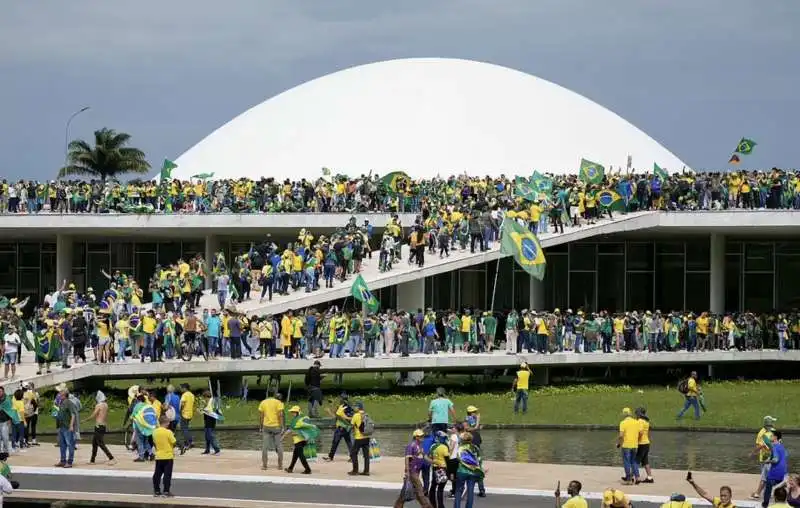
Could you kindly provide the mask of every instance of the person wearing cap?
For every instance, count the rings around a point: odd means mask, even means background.
[[[404,466],[404,481],[403,488],[394,504],[394,508],[401,508],[405,505],[406,489],[412,489],[414,497],[423,508],[432,508],[432,504],[425,494],[420,476],[420,472],[426,459],[422,449],[422,441],[425,432],[421,429],[416,429],[412,434],[412,439],[405,449]]]
[[[433,434],[433,442],[429,450],[428,455],[433,472],[428,492],[428,497],[434,508],[444,508],[444,490],[449,478],[447,466],[450,453],[448,442],[449,441],[447,432],[439,431]]]
[[[774,425],[778,419],[768,415],[763,418],[763,426],[758,432],[755,441],[755,448],[750,455],[757,455],[761,472],[759,482],[756,489],[751,495],[751,499],[760,499],[763,490],[770,464],[769,465],[770,448],[768,444],[771,440],[772,434],[775,430]]]
[[[515,393],[515,400],[513,410],[515,415],[521,410],[522,414],[526,414],[528,409],[528,393],[530,381],[531,371],[526,362],[522,361],[514,379],[511,390]]]
[[[75,443],[75,434],[78,422],[78,410],[69,395],[69,391],[65,383],[61,383],[55,388],[58,393],[59,402],[57,406],[56,426],[58,430],[58,442],[60,454],[60,461],[54,467],[71,468],[74,461]]]
[[[272,397],[267,397],[260,403],[258,408],[259,414],[259,430],[262,435],[262,470],[267,470],[268,466],[268,451],[275,451],[277,455],[278,466],[278,470],[283,470],[283,456],[284,454],[281,436],[285,428],[284,404],[282,401],[282,394],[279,392]]]
[[[355,412],[351,420],[353,432],[353,444],[350,450],[350,457],[352,465],[352,470],[347,474],[352,475],[358,475],[369,476],[370,472],[370,456],[369,449],[371,436],[367,434],[366,425],[368,417],[366,413],[362,402],[358,401],[354,404]],[[360,474],[358,470],[358,455],[361,451],[364,462],[364,468]]]
[[[304,468],[303,474],[311,474],[311,469],[305,457],[304,448],[308,443],[310,438],[314,436],[318,431],[315,426],[309,423],[307,416],[302,416],[300,407],[296,405],[289,409],[291,419],[284,434],[291,434],[293,442],[293,452],[291,461],[289,467],[284,470],[291,474],[298,459]]]
[[[625,493],[617,489],[609,488],[603,491],[601,507],[604,508],[631,508],[631,502]]]
[[[588,508],[588,504],[585,498],[579,494],[582,488],[582,482],[575,480],[569,482],[567,489],[567,492],[570,497],[567,501],[562,504],[561,501],[561,494],[558,488],[555,492],[555,508]]]
[[[688,501],[686,499],[685,495],[678,493],[673,493],[670,497],[669,501],[661,505],[661,508],[692,508],[692,504]]]
[[[625,485],[629,485],[634,484],[639,476],[638,465],[636,461],[636,457],[641,427],[639,422],[634,418],[630,408],[626,407],[622,410],[623,419],[619,425],[619,433],[618,437],[617,448],[621,448],[625,475],[622,479]]]
[[[333,461],[337,450],[341,440],[344,440],[347,447],[347,453],[349,458],[352,449],[351,432],[353,428],[351,421],[355,414],[354,409],[350,406],[347,393],[343,391],[340,395],[340,403],[334,414],[335,422],[335,426],[329,454],[322,459],[326,461]]]
[[[472,445],[479,448],[482,443],[482,439],[480,431],[481,426],[480,419],[480,414],[478,409],[475,405],[471,405],[466,408],[467,415],[464,421],[465,431],[471,434],[472,438]],[[486,497],[486,493],[483,478],[479,478],[477,482],[478,486],[478,497]]]

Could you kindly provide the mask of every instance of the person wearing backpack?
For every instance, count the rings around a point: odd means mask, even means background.
[[[370,460],[370,440],[374,432],[374,423],[368,414],[366,413],[362,402],[358,401],[354,405],[355,413],[351,420],[354,441],[351,450],[352,469],[348,474],[352,476],[355,475],[369,476]],[[364,466],[363,471],[359,473],[358,468],[358,454],[360,450],[364,460]]]
[[[678,414],[676,418],[681,419],[685,413],[690,407],[695,409],[694,410],[695,421],[700,419],[700,408],[698,400],[699,393],[699,389],[697,381],[697,371],[692,371],[688,379],[680,381],[677,389],[685,396],[685,402],[683,408]]]

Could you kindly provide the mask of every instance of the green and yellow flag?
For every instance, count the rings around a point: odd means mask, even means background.
[[[164,159],[161,170],[160,175],[160,180],[170,179],[172,170],[179,166],[169,159]]]
[[[603,181],[605,169],[602,165],[585,159],[581,159],[579,174],[581,181],[588,184],[598,184]]]
[[[654,161],[653,167],[653,171],[655,176],[656,176],[663,182],[667,180],[669,175],[667,171],[662,168],[656,163]]]
[[[530,180],[532,185],[539,191],[537,192],[548,194],[552,193],[553,187],[553,183],[551,179],[541,174],[537,171],[534,171],[533,175],[532,175]]]
[[[538,191],[528,182],[524,178],[520,177],[516,177],[515,181],[514,192],[516,196],[528,201],[532,202],[537,200],[538,196]]]
[[[613,190],[605,189],[596,193],[595,198],[600,205],[605,208],[610,210],[622,212],[626,211],[625,203],[621,195]]]
[[[380,308],[380,302],[372,293],[369,289],[365,281],[361,275],[358,275],[351,286],[351,296],[356,300],[366,305],[370,312],[377,312]]]
[[[194,179],[206,180],[214,177],[215,173],[211,172],[212,173],[202,173],[190,176],[193,180]]]
[[[501,253],[513,256],[516,263],[524,270],[532,276],[539,280],[543,280],[545,274],[546,262],[543,250],[536,235],[523,227],[515,221],[507,218],[503,223],[501,235]]]
[[[401,171],[395,171],[386,175],[381,179],[381,183],[392,193],[398,193],[398,183],[402,181],[410,182],[410,177],[405,173]]]
[[[734,152],[745,155],[751,154],[754,148],[757,144],[756,142],[750,139],[746,138],[742,138],[739,142]]]

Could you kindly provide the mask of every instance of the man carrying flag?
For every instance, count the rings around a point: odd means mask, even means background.
[[[545,274],[546,262],[543,250],[536,235],[526,229],[515,221],[511,220],[505,220],[502,225],[501,242],[501,253],[513,256],[516,263],[524,270],[532,276],[539,280],[543,280]]]
[[[376,297],[371,292],[362,276],[358,274],[351,287],[351,297],[365,305],[370,312],[377,312],[380,308],[380,303]]]

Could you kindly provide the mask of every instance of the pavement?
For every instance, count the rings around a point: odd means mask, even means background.
[[[384,457],[372,464],[370,477],[349,477],[349,464],[342,455],[331,463],[320,461],[312,464],[313,475],[290,474],[277,470],[276,461],[268,471],[261,471],[259,451],[225,450],[218,456],[204,456],[195,448],[176,458],[173,490],[188,504],[187,496],[202,498],[202,506],[231,506],[234,500],[260,501],[272,505],[297,506],[307,504],[358,507],[390,506],[400,490],[403,466],[401,457]],[[486,462],[488,498],[477,503],[512,507],[552,505],[552,493],[559,480],[563,490],[571,479],[582,481],[584,496],[597,501],[605,488],[612,487],[622,490],[638,503],[664,503],[674,491],[693,497],[693,491],[685,481],[685,471],[654,470],[655,483],[628,487],[621,487],[619,468],[610,467],[500,462]],[[153,468],[152,463],[134,463],[132,454],[119,445],[110,449],[118,461],[116,465],[86,465],[91,446],[84,442],[77,451],[74,467],[68,470],[54,467],[59,451],[51,445],[42,445],[12,456],[9,460],[14,476],[23,486],[17,496],[43,496],[67,493],[71,496],[86,496],[87,501],[95,495],[114,494],[124,503],[127,495],[131,503],[140,502],[152,492],[150,480]],[[757,475],[709,472],[694,472],[695,480],[710,492],[716,492],[722,484],[732,486],[735,499],[744,499],[758,482]],[[739,501],[736,506],[754,506],[753,502]],[[290,463],[287,453],[284,464]]]

